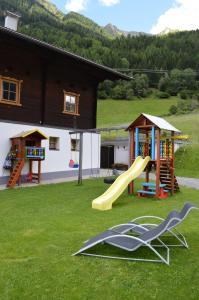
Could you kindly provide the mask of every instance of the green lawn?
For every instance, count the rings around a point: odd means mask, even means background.
[[[79,249],[84,241],[111,226],[128,221],[137,216],[154,214],[165,217],[169,211],[175,208],[179,210],[187,199],[199,206],[198,191],[185,188],[173,197],[165,200],[145,199],[139,199],[134,196],[129,196],[125,193],[115,204],[112,210],[104,212],[91,210],[91,200],[98,196],[107,188],[102,179],[84,181],[84,186],[78,186],[74,183],[68,183],[2,191],[0,193],[0,300],[46,300],[83,299],[92,300],[103,299],[107,300],[136,299],[199,299],[199,293],[199,255],[198,211],[193,211],[183,224],[179,228],[186,236],[190,246],[190,250],[177,248],[171,250],[171,266],[160,264],[109,260],[85,257],[72,257],[71,254]],[[141,253],[147,257],[148,253],[145,248]]]

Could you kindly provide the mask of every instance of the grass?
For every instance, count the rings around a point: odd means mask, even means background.
[[[111,211],[102,212],[91,209],[91,201],[105,191],[107,187],[100,179],[84,181],[84,186],[78,186],[74,183],[68,183],[10,190],[0,191],[0,300],[26,300],[37,299],[41,300],[88,299],[103,299],[107,300],[134,299],[199,299],[199,275],[198,271],[199,265],[199,258],[198,254],[199,248],[198,211],[194,211],[179,228],[186,236],[191,250],[177,248],[171,250],[171,263],[170,267],[161,264],[120,261],[83,257],[72,257],[71,254],[79,249],[84,241],[111,226],[128,221],[136,216],[153,214],[165,217],[172,208],[180,209],[187,198],[199,206],[198,190],[183,188],[181,193],[165,200],[141,199],[124,193],[116,203]],[[146,248],[142,253],[147,256]]]
[[[199,178],[199,136],[198,132],[199,126],[199,113],[193,113],[191,114],[175,116],[168,117],[167,120],[172,124],[184,132],[184,133],[189,135],[190,139],[191,145],[181,148],[176,154],[176,174],[180,176],[192,177]]]
[[[160,116],[168,114],[170,106],[177,103],[178,99],[177,97],[172,97],[169,99],[161,100],[159,99],[149,98],[141,100],[135,100],[131,101],[123,100],[110,100],[112,99],[104,100],[98,100],[97,127],[107,127],[115,125],[125,124],[129,124],[136,118],[137,118],[140,113],[146,113],[154,115]]]

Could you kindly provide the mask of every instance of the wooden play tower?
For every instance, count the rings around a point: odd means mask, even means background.
[[[26,181],[32,182],[33,181],[39,183],[41,174],[41,163],[45,158],[45,148],[41,147],[41,141],[49,138],[42,133],[37,129],[29,131],[23,132],[11,138],[10,137],[11,143],[11,148],[6,159],[10,160],[10,168],[6,168],[10,170],[10,177],[7,184],[7,187],[11,188],[15,186],[17,182],[20,184],[21,178],[21,174],[27,160],[29,167],[29,171],[26,177]],[[37,162],[38,165],[37,172],[33,172],[33,162]]]
[[[151,159],[147,166],[145,170],[145,181],[143,184],[143,190],[138,190],[138,196],[154,196],[158,198],[166,198],[170,194],[172,195],[179,190],[179,186],[176,178],[174,172],[174,142],[177,133],[178,135],[180,131],[174,127],[172,125],[162,118],[153,116],[146,114],[141,114],[135,121],[131,123],[127,129],[130,134],[130,164],[132,164],[137,157],[140,156],[144,158],[150,156]],[[156,171],[155,172],[156,178],[155,183],[149,181],[149,175],[152,170]],[[131,195],[134,191],[134,182],[131,182],[129,186],[129,192]]]

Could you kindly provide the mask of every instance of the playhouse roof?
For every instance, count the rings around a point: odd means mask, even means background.
[[[158,127],[160,129],[180,133],[181,131],[176,128],[164,119],[160,117],[154,116],[147,114],[143,113],[132,123],[131,123],[127,129],[128,130],[130,130],[135,124],[136,126],[137,121],[142,117],[143,117],[148,120],[154,125]]]
[[[43,133],[39,130],[37,129],[33,129],[35,130],[24,131],[12,137],[11,139],[18,138],[25,138],[30,135],[37,133],[38,134],[41,136],[41,139],[48,139],[48,137]]]

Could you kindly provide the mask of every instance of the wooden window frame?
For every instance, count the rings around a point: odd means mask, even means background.
[[[2,76],[0,74],[0,104],[4,104],[18,106],[22,106],[20,97],[21,91],[21,85],[23,81],[21,80],[16,80],[18,79]],[[3,81],[5,81],[9,83],[13,83],[16,84],[16,99],[15,101],[9,100],[3,98]]]
[[[73,115],[77,116],[81,115],[79,113],[79,100],[80,94],[74,93],[75,92],[70,92],[63,90],[64,94],[64,106],[63,113],[69,115]],[[74,112],[70,111],[72,112],[66,110],[66,96],[75,97],[75,112]]]

